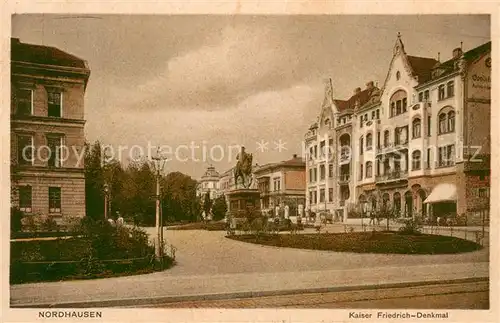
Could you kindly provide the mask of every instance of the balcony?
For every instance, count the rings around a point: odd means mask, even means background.
[[[407,138],[406,140],[398,142],[393,143],[389,143],[383,146],[377,147],[377,154],[385,154],[398,151],[404,149],[408,149],[409,140]]]
[[[341,154],[339,160],[341,164],[346,164],[350,163],[351,157],[351,155],[349,154]]]
[[[400,170],[398,171],[394,171],[384,174],[376,176],[376,182],[389,182],[402,180],[407,179],[408,175],[408,171],[406,170]]]
[[[340,208],[341,207],[345,206],[345,200],[340,200],[339,203]]]
[[[341,184],[349,182],[350,178],[350,174],[340,174],[338,178],[338,182]]]

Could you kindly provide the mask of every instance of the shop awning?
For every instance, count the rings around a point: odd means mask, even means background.
[[[454,184],[442,183],[443,184],[438,184],[432,191],[430,195],[425,199],[424,203],[429,203],[450,202],[455,202],[457,199],[457,189],[455,185]]]

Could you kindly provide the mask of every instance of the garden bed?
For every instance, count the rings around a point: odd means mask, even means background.
[[[265,234],[257,235],[249,234],[228,236],[228,238],[240,241],[271,246],[318,250],[325,250],[341,252],[368,253],[401,254],[451,254],[475,251],[482,248],[479,244],[466,240],[454,237],[422,234],[407,234],[389,231],[383,232],[362,232],[340,233],[302,234]]]
[[[148,244],[148,235],[142,230],[137,228],[113,227],[106,223],[89,223],[84,225],[78,233],[78,237],[67,239],[58,238],[53,240],[28,240],[10,241],[10,280],[12,284],[32,282],[81,279],[99,278],[147,273],[171,267],[175,260],[169,257],[164,258],[162,268],[154,256],[154,247]]]

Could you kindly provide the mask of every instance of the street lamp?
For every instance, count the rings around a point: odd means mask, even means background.
[[[104,202],[104,215],[106,221],[108,218],[108,201],[109,187],[107,183],[105,183],[103,188],[104,192],[105,201]]]
[[[156,176],[156,220],[157,242],[155,245],[155,253],[157,258],[160,262],[161,265],[163,265],[163,230],[162,215],[160,211],[160,187],[161,171],[162,171],[166,161],[165,157],[160,156],[160,151],[158,147],[156,156],[152,158],[155,170]]]

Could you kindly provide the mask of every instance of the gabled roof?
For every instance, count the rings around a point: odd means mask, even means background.
[[[11,60],[16,61],[47,65],[59,66],[86,69],[88,69],[86,62],[82,59],[54,47],[22,43],[16,38],[11,38]]]
[[[408,61],[414,73],[418,78],[418,83],[424,83],[431,79],[433,67],[439,62],[432,58],[420,57],[407,55]]]

